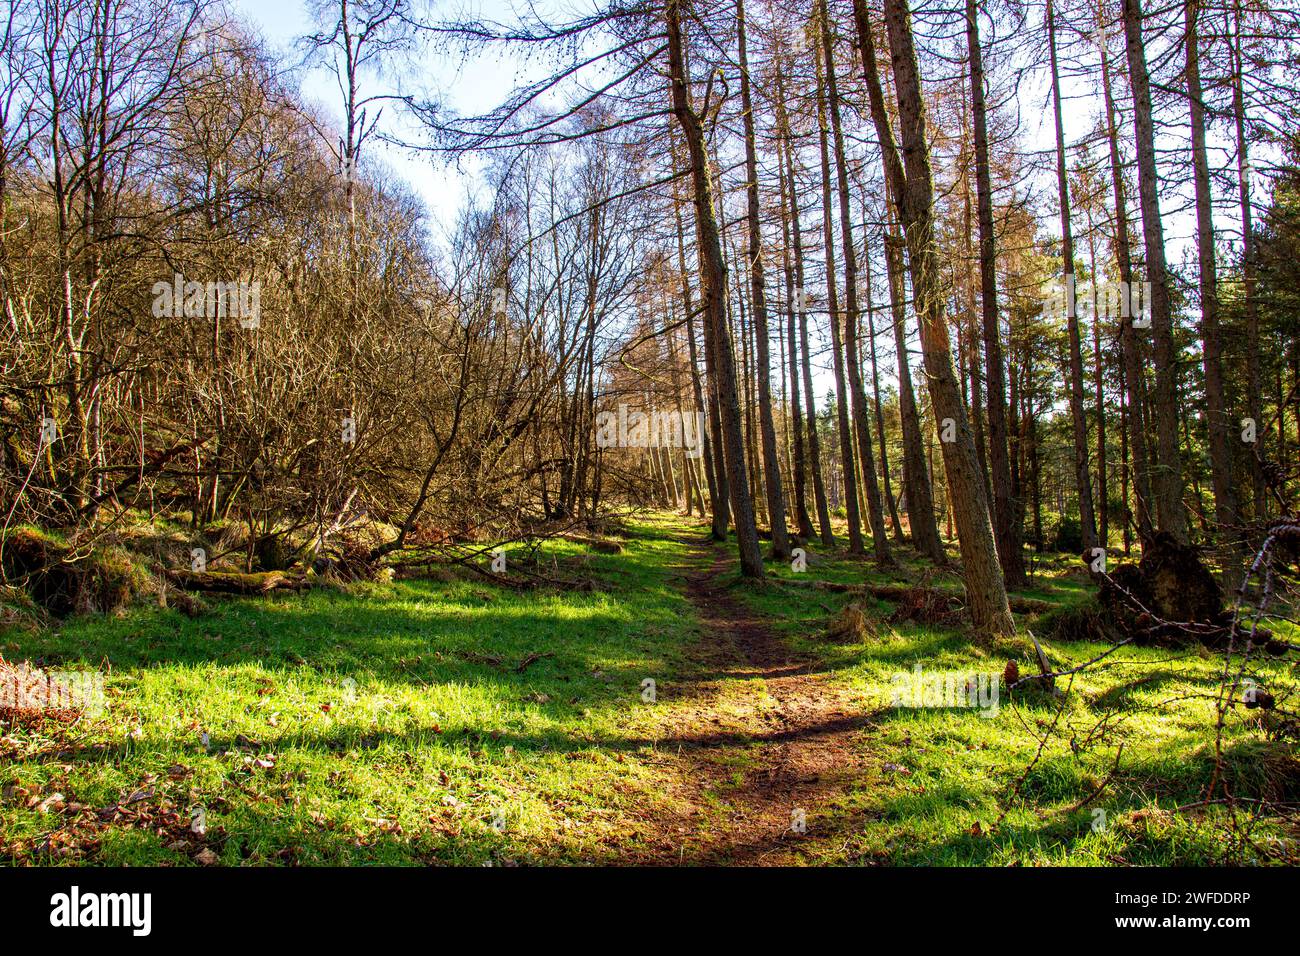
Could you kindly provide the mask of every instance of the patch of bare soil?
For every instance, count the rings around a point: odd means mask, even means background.
[[[651,848],[637,862],[663,864],[795,865],[818,845],[836,841],[855,823],[850,811],[834,806],[865,774],[859,738],[871,721],[871,713],[817,669],[818,661],[797,655],[771,628],[766,620],[733,596],[722,578],[728,564],[722,552],[698,541],[685,542],[712,559],[706,566],[687,573],[685,588],[703,626],[697,653],[706,676],[689,690],[690,702],[673,738],[659,742],[665,789],[682,810],[645,819],[641,836]]]

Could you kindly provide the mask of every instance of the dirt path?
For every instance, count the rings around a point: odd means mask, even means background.
[[[816,671],[817,661],[796,655],[760,616],[735,597],[722,579],[728,564],[721,550],[690,539],[683,542],[710,562],[688,572],[685,589],[704,628],[697,650],[705,678],[679,693],[690,698],[685,718],[671,739],[661,742],[668,788],[684,811],[651,820],[648,838],[655,848],[648,863],[779,865],[794,863],[857,824],[850,810],[832,805],[863,777],[862,748],[857,740],[871,721],[866,709]]]

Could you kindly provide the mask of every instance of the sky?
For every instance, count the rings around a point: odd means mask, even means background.
[[[437,93],[446,105],[464,113],[484,113],[505,99],[526,67],[510,57],[488,56],[462,63],[431,56],[415,65],[416,82]],[[479,186],[473,172],[448,168],[440,159],[372,141],[367,144],[368,159],[380,158],[426,202],[437,234],[452,225],[458,210],[464,207],[467,192]],[[273,49],[293,56],[295,41],[309,28],[306,0],[229,0],[236,14],[255,25]],[[1018,93],[1023,124],[1021,148],[1049,151],[1054,143],[1047,92],[1040,77],[1022,86]],[[1067,99],[1064,119],[1067,141],[1074,142],[1086,134],[1094,122],[1095,103],[1089,90],[1064,77]],[[302,78],[302,93],[340,123],[342,119],[341,97],[332,75],[319,66]],[[1171,214],[1166,208],[1166,235],[1171,263],[1178,262],[1193,226],[1188,215]],[[488,19],[511,21],[512,0],[470,0],[456,4],[456,10],[471,9]],[[388,91],[389,80],[367,77],[363,88],[368,92]],[[1043,222],[1052,233],[1058,231],[1053,222]],[[408,125],[406,132],[415,137],[420,134]]]
[[[458,212],[465,207],[468,194],[480,188],[471,163],[463,172],[448,166],[439,158],[368,140],[363,162],[378,159],[404,180],[427,205],[431,236],[446,235],[454,225]],[[507,97],[526,68],[516,61],[493,57],[461,63],[430,56],[417,64],[418,80],[426,89],[436,91],[444,104],[463,113],[485,113]],[[253,25],[275,53],[286,53],[286,62],[297,62],[302,54],[294,56],[296,40],[311,28],[306,0],[229,0],[236,14]],[[301,77],[301,91],[305,98],[319,106],[340,126],[343,118],[341,94],[333,74],[319,66]],[[813,386],[819,397],[835,390],[828,353],[829,338],[814,325]],[[1053,140],[1048,116],[1025,105],[1024,113],[1028,121],[1024,136],[1036,148],[1047,148]],[[457,10],[472,9],[484,18],[511,21],[511,0],[461,0]],[[389,78],[365,77],[362,92],[369,93],[389,90]],[[892,387],[896,380],[887,362],[882,375],[884,385]],[[1067,125],[1067,137],[1083,131],[1070,128],[1084,120],[1072,115]]]
[[[457,211],[464,207],[467,193],[478,185],[471,172],[459,172],[436,158],[375,141],[367,141],[365,159],[379,158],[398,175],[426,202],[436,233],[453,225]],[[501,102],[512,88],[520,66],[490,57],[461,64],[440,59],[422,61],[418,66],[421,84],[437,92],[446,104],[463,112],[484,112]],[[289,61],[298,62],[294,43],[309,30],[309,16],[305,0],[229,0],[236,15],[254,25],[273,51],[287,53]],[[342,96],[332,73],[320,66],[304,74],[300,88],[306,99],[321,106],[332,119],[342,124]],[[507,0],[482,0],[474,6],[486,17],[506,18],[510,6]],[[365,77],[362,90],[368,93],[388,91],[388,80]]]
[[[530,69],[515,58],[493,55],[462,62],[428,54],[408,72],[422,88],[435,92],[444,105],[465,114],[484,113],[503,101],[521,79],[528,76]],[[460,169],[446,165],[441,158],[371,140],[367,144],[363,162],[381,161],[427,204],[431,236],[448,235],[469,196],[482,188],[472,161]],[[306,0],[228,0],[236,15],[252,24],[274,52],[285,54],[285,62],[298,62],[294,43],[311,28]],[[1021,84],[1016,92],[1022,121],[1020,149],[1051,151],[1055,143],[1045,79],[1039,76]],[[1097,105],[1091,89],[1065,75],[1064,125],[1067,142],[1077,142],[1093,127]],[[342,121],[342,96],[332,74],[321,66],[303,74],[300,87],[305,98],[319,106],[340,126]],[[1188,248],[1195,224],[1188,210],[1173,210],[1178,200],[1170,194],[1162,197],[1168,255],[1171,266],[1176,268]],[[508,22],[513,20],[511,0],[457,0],[455,10],[472,10],[484,18]],[[1059,235],[1053,184],[1042,222],[1045,231]],[[363,77],[363,93],[390,92],[391,79]],[[819,394],[832,387],[827,366],[815,372]],[[395,132],[396,109],[386,114],[384,127]],[[1136,197],[1130,196],[1130,214],[1136,218]],[[420,133],[408,124],[404,133],[417,138]],[[451,9],[450,5],[438,4],[434,10]],[[1224,220],[1220,225],[1232,229],[1233,223]]]

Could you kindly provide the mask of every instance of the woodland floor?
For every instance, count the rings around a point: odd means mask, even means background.
[[[796,863],[809,844],[833,840],[836,829],[849,821],[816,816],[850,793],[863,775],[862,730],[872,720],[869,711],[846,689],[817,672],[817,658],[795,651],[772,630],[764,616],[733,598],[725,578],[729,563],[722,551],[699,544],[698,538],[682,540],[686,550],[703,556],[690,564],[685,585],[702,630],[692,653],[703,672],[679,712],[682,731],[659,747],[669,753],[664,765],[682,811],[658,817],[652,830],[656,850],[645,860],[666,863],[770,865]]]
[[[1075,681],[1060,701],[1043,694],[1002,698],[998,710],[891,707],[891,681],[913,669],[1000,674],[1010,658],[1029,668],[1029,640],[977,641],[963,628],[888,622],[891,603],[865,600],[877,634],[852,645],[826,642],[825,625],[850,596],[796,585],[794,579],[849,583],[916,580],[926,569],[913,558],[894,576],[842,554],[810,556],[805,574],[771,563],[769,581],[755,588],[739,580],[732,548],[708,543],[702,526],[677,516],[647,515],[627,524],[620,554],[596,553],[577,543],[552,541],[537,558],[550,573],[591,579],[594,590],[517,592],[479,576],[455,576],[222,601],[195,618],[155,606],[31,627],[10,615],[0,627],[0,654],[50,667],[97,669],[106,674],[107,708],[72,724],[0,725],[0,863],[121,865],[548,864],[1133,865],[1298,862],[1295,816],[1255,820],[1246,839],[1219,808],[1177,809],[1197,800],[1211,770],[1217,657],[1129,647]],[[1300,804],[1294,751],[1265,743],[1254,718],[1237,710],[1225,736],[1229,775],[1237,791]],[[1088,599],[1087,582],[1062,560],[1041,559],[1029,596],[1066,610]],[[1058,667],[1087,660],[1104,648],[1088,641],[1050,641],[1047,650]],[[1292,664],[1270,661],[1266,678],[1278,693],[1297,684]],[[931,583],[956,589],[957,578],[937,572]],[[1048,621],[1017,616],[1041,634]],[[207,832],[190,826],[201,809]]]

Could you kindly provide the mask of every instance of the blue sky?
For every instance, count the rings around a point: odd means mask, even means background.
[[[418,82],[423,89],[433,90],[445,105],[465,113],[483,113],[501,102],[519,81],[535,78],[527,65],[511,57],[488,56],[462,63],[428,52],[419,57],[402,82]],[[480,188],[472,158],[459,169],[447,167],[439,158],[370,141],[362,160],[381,162],[404,180],[427,205],[433,240],[453,227],[457,212],[465,206],[468,194]],[[295,62],[294,42],[311,28],[306,0],[228,0],[235,13],[252,24],[273,50],[286,54],[285,62]],[[1020,148],[1049,151],[1055,146],[1045,76],[1032,76],[1017,91],[1023,125]],[[1064,110],[1067,141],[1076,142],[1093,124],[1098,103],[1087,87],[1067,77],[1063,84],[1069,97]],[[1195,225],[1188,211],[1176,209],[1178,198],[1169,190],[1163,197],[1166,247],[1171,267],[1178,268]],[[332,74],[318,67],[302,77],[301,92],[341,125],[341,97]],[[508,22],[513,20],[511,0],[437,0],[429,6],[445,16],[470,10],[485,18]],[[1058,233],[1053,182],[1043,179],[1042,227],[1049,233]],[[395,78],[363,77],[364,93],[391,92]],[[828,369],[815,371],[819,395],[831,387]],[[1233,210],[1217,210],[1223,227],[1232,228]],[[395,109],[385,117],[385,126],[394,131]],[[1130,196],[1130,214],[1136,218],[1136,196]],[[1083,223],[1076,216],[1076,239]]]
[[[448,106],[469,113],[485,112],[502,101],[527,68],[516,59],[494,56],[461,63],[428,54],[415,65],[414,81],[435,92]],[[449,169],[436,159],[376,143],[367,147],[370,161],[380,157],[424,199],[436,225],[449,226],[476,180],[472,174]],[[228,0],[237,15],[253,24],[274,49],[292,55],[294,43],[310,27],[305,0]],[[1024,83],[1018,93],[1023,123],[1021,148],[1050,151],[1054,143],[1050,109],[1044,77],[1037,76]],[[1091,90],[1066,76],[1064,83],[1069,98],[1064,107],[1067,142],[1075,142],[1091,128],[1098,105]],[[322,106],[337,121],[341,121],[340,95],[331,75],[319,67],[302,78],[303,95]],[[436,13],[471,10],[489,19],[512,21],[512,0],[459,0],[455,3],[430,3]],[[1178,262],[1194,225],[1186,214],[1172,214],[1167,207],[1165,226],[1171,264]],[[369,93],[390,91],[390,78],[366,77],[364,89]],[[1043,224],[1051,233],[1059,231],[1049,215]],[[1173,206],[1172,197],[1164,197],[1166,206]],[[1221,225],[1231,228],[1233,223],[1225,220]]]
[[[380,159],[405,180],[428,205],[434,231],[452,226],[456,212],[464,205],[466,193],[477,185],[473,175],[448,168],[439,160],[374,141],[367,144],[368,160]],[[438,92],[447,104],[463,111],[487,111],[509,93],[519,65],[488,58],[463,64],[429,58],[419,62],[421,84]],[[309,30],[309,16],[305,0],[229,0],[236,14],[256,27],[272,49],[287,54],[288,61],[296,61],[294,43]],[[303,96],[323,107],[336,122],[342,123],[341,97],[333,76],[323,68],[316,68],[302,77]],[[473,5],[485,15],[505,19],[509,9],[508,0],[484,0]],[[365,77],[363,83],[365,93],[390,91],[388,78]]]

